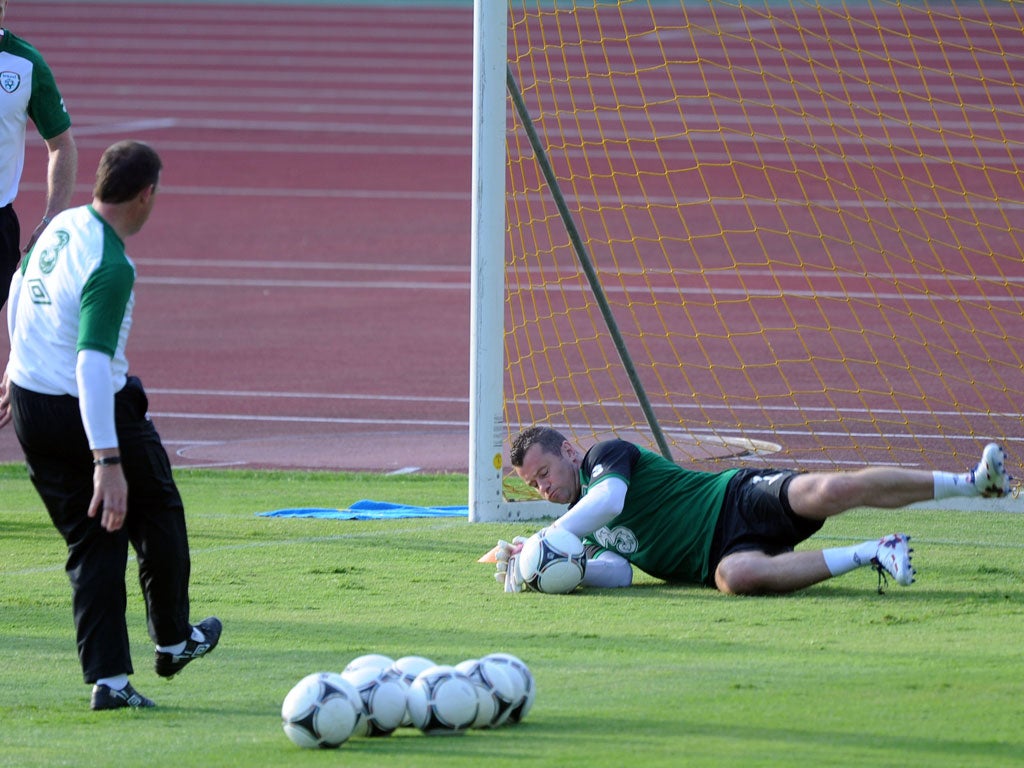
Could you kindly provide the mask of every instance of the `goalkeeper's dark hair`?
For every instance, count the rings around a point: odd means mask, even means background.
[[[94,198],[105,203],[123,203],[133,199],[145,189],[158,183],[162,164],[160,157],[150,146],[141,142],[128,140],[116,143],[105,150],[99,162],[93,193]]]
[[[525,454],[533,445],[541,445],[544,451],[550,453],[558,455],[566,438],[556,429],[544,426],[534,426],[523,430],[515,437],[511,445],[510,460],[513,467],[522,467]]]

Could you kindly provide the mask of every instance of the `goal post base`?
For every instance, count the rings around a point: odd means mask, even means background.
[[[469,522],[512,522],[523,520],[555,519],[566,511],[565,505],[559,505],[544,501],[508,501],[502,500],[497,502],[480,502],[470,505],[469,514]]]

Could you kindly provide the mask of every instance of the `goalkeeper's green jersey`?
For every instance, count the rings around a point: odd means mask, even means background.
[[[728,484],[737,470],[714,473],[684,469],[659,455],[622,440],[611,440],[596,444],[586,452],[580,470],[583,495],[607,477],[617,477],[628,485],[623,511],[608,525],[587,536],[588,541],[617,552],[647,574],[667,581],[705,584],[709,582],[709,552]]]

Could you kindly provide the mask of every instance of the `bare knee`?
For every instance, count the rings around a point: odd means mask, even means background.
[[[744,552],[727,556],[719,564],[715,573],[715,580],[717,588],[723,593],[738,595],[755,595],[764,593],[763,577],[763,571],[758,560],[767,556],[759,552]]]

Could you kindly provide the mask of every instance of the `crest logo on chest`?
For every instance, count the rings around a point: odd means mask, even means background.
[[[21,77],[19,73],[8,71],[2,71],[0,74],[0,86],[6,93],[13,93],[20,87],[21,81]]]

